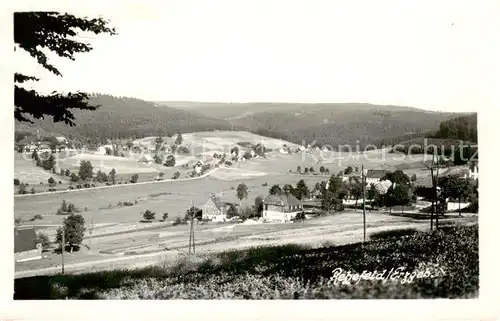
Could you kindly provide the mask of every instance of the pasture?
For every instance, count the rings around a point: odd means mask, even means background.
[[[224,197],[236,202],[236,186],[243,181],[249,189],[248,202],[252,203],[256,196],[266,197],[271,184],[296,184],[300,177],[293,175],[282,174],[253,177],[240,176],[240,180],[223,180],[212,177],[207,177],[196,180],[178,181],[168,181],[151,184],[136,185],[132,184],[115,186],[103,189],[88,189],[65,193],[59,193],[39,195],[31,195],[23,197],[15,197],[14,208],[14,217],[26,221],[36,214],[44,215],[43,224],[59,224],[64,217],[55,214],[63,200],[73,203],[82,210],[87,206],[87,211],[81,212],[88,222],[92,216],[94,223],[137,223],[141,218],[141,214],[144,210],[149,209],[161,216],[164,212],[168,212],[171,218],[184,214],[193,200],[195,206],[199,207],[203,205],[211,193],[224,193]],[[327,177],[303,177],[311,189],[316,183]],[[129,207],[120,207],[116,206],[118,202],[135,202],[137,199],[137,204]],[[218,171],[229,171],[222,168]],[[262,186],[265,182],[269,186]]]

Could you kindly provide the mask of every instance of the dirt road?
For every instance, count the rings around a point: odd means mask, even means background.
[[[362,223],[357,219],[357,214],[345,213],[334,219],[328,217],[316,219],[320,225],[312,225],[306,224],[302,227],[286,229],[263,230],[255,233],[247,234],[215,242],[201,242],[196,248],[196,253],[202,255],[236,249],[241,249],[258,246],[272,246],[293,243],[314,246],[321,246],[327,244],[341,245],[363,241],[363,232]],[[90,261],[66,264],[64,270],[68,273],[91,272],[92,271],[143,267],[158,264],[171,263],[187,253],[187,244],[183,244],[173,250],[161,250],[150,253],[133,255],[122,255],[109,258],[101,258]],[[421,230],[427,230],[430,222],[419,220],[411,220],[400,218],[395,218],[382,214],[378,214],[367,222],[367,239],[371,233],[386,230],[408,228],[413,228]],[[51,267],[15,272],[15,278],[19,278],[37,275],[57,274],[61,272],[61,265]],[[346,221],[345,224],[338,224],[339,220]]]

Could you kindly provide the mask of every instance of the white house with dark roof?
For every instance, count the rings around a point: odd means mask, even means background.
[[[390,172],[390,171],[385,170],[369,169],[367,172],[365,180],[365,181],[368,187],[369,186],[372,184],[375,184],[380,181],[380,179]]]
[[[43,258],[42,257],[42,244],[36,233],[34,228],[14,228],[14,252],[15,262],[21,262],[39,259]]]
[[[264,204],[263,217],[264,222],[281,222],[283,223],[288,222],[295,218],[299,213],[303,211],[303,208],[301,203],[296,197],[289,193],[280,193],[282,194],[269,195],[264,199],[263,204]]]

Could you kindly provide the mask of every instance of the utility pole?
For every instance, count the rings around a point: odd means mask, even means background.
[[[190,222],[189,241],[189,255],[191,255],[191,247],[193,250],[193,254],[195,254],[195,244],[194,225],[194,214],[195,214],[193,201],[191,201],[191,207],[189,211],[190,218]]]
[[[91,223],[91,227],[89,233],[90,231],[89,235],[90,233],[89,246],[89,251],[92,245],[92,238],[93,230],[94,226],[92,216],[90,217]]]
[[[64,274],[64,259],[65,243],[65,229],[63,225],[62,232],[62,243],[61,247],[62,251],[61,253],[62,263],[62,274]]]
[[[435,206],[434,197],[435,186],[434,171],[434,154],[433,154],[431,166],[431,179],[433,195],[432,196],[431,213],[430,217],[431,221],[430,229],[432,232],[433,228],[434,210]]]
[[[367,241],[366,240],[366,222],[365,203],[365,180],[364,169],[364,165],[362,165],[362,172],[361,170],[362,180],[361,184],[362,186],[363,204],[363,242]]]
[[[437,164],[436,177],[435,176],[434,192],[434,196],[436,204],[436,229],[438,229],[438,221],[439,215],[441,211],[441,205],[438,199],[438,194],[437,190],[439,181],[439,161]]]

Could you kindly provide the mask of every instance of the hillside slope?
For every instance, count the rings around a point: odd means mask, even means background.
[[[89,97],[90,104],[102,106],[97,111],[74,111],[77,125],[73,128],[61,123],[53,123],[51,119],[37,121],[33,124],[16,122],[16,131],[33,131],[40,127],[43,131],[59,133],[65,135],[78,135],[101,140],[112,137],[124,137],[122,138],[152,136],[163,134],[171,136],[178,131],[185,132],[208,131],[216,129],[227,130],[232,128],[227,120],[219,119],[199,114],[194,112],[165,107],[159,108],[153,103],[138,99],[125,97],[116,97],[109,95],[95,94]]]
[[[168,106],[197,112],[203,114],[226,119],[236,126],[261,135],[276,137],[298,143],[305,141],[309,145],[315,141],[317,145],[328,144],[335,146],[346,144],[354,145],[359,141],[360,145],[371,143],[379,145],[388,144],[396,137],[412,135],[416,136],[431,132],[435,132],[442,121],[449,119],[458,114],[427,111],[411,107],[389,106],[356,103],[334,104],[264,103],[205,103],[173,102],[159,102],[159,106]]]

